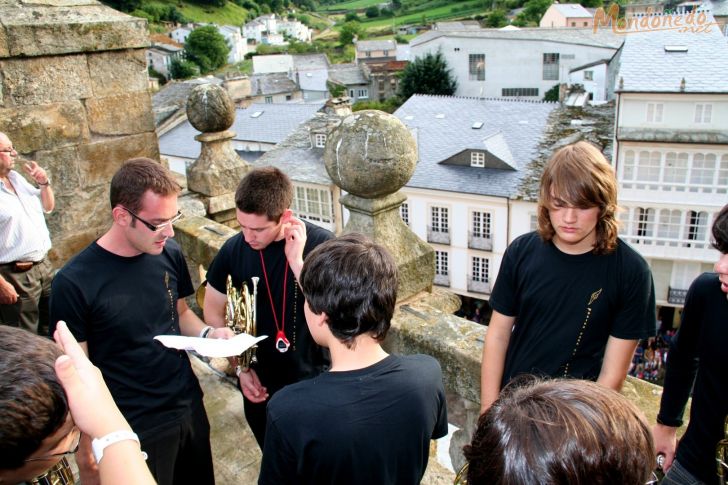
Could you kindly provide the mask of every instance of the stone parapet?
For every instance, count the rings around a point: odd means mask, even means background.
[[[146,21],[116,11],[93,0],[0,0],[0,130],[9,136],[22,158],[35,160],[48,171],[56,196],[56,209],[47,219],[53,245],[50,256],[58,266],[108,228],[110,217],[108,190],[110,178],[126,159],[137,157],[159,158],[158,140],[155,133],[144,50],[149,44]]]

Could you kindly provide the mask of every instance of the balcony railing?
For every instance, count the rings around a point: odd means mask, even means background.
[[[492,240],[490,236],[485,237],[481,234],[474,235],[473,231],[468,231],[468,247],[471,249],[475,249],[488,251],[492,251]]]
[[[434,285],[449,287],[450,285],[450,280],[449,275],[435,274],[434,279]]]
[[[485,294],[490,294],[490,286],[489,282],[478,281],[473,279],[472,276],[468,275],[467,280],[467,288],[469,292]]]
[[[427,238],[429,243],[445,244],[450,245],[450,236],[449,229],[445,228],[433,229],[432,226],[427,226]]]
[[[682,305],[684,305],[688,290],[687,289],[683,289],[668,287],[668,303]]]

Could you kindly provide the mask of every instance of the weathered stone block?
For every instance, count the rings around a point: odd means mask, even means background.
[[[92,186],[100,184],[108,185],[112,176],[125,160],[137,157],[146,157],[159,161],[159,149],[156,133],[151,132],[123,137],[88,144],[80,147],[79,152],[80,156],[79,165],[82,176],[82,184],[86,186]]]
[[[81,230],[92,231],[108,228],[111,219],[108,192],[108,184],[92,187],[88,187],[73,194],[56,196],[56,208],[51,214],[47,215],[47,223],[53,239],[54,245],[58,245],[58,241],[64,241]],[[64,254],[71,250],[63,249]]]
[[[77,192],[81,186],[81,175],[79,167],[79,155],[77,145],[53,150],[42,150],[35,153],[34,157],[38,164],[45,168],[49,174],[53,184],[54,192],[57,197],[61,195],[72,195]]]
[[[234,149],[231,142],[235,132],[227,131],[196,135],[195,139],[201,143],[201,152],[199,158],[186,170],[189,189],[207,196],[218,196],[229,193],[234,192],[239,182],[250,169],[249,165],[240,157]]]
[[[0,109],[0,131],[5,132],[11,139],[20,153],[27,153],[42,150],[54,149],[86,142],[89,140],[89,135],[85,111],[82,104],[77,102],[46,104],[42,105]]]
[[[94,134],[111,135],[126,135],[154,131],[154,121],[152,113],[151,98],[147,90],[132,93],[127,93],[101,98],[91,98],[85,101],[90,132]]]
[[[55,238],[52,230],[52,242],[53,246],[49,253],[49,257],[55,268],[61,268],[69,259],[89,245],[93,241],[102,235],[108,225],[105,226],[100,226],[84,230],[77,229],[73,232],[62,236],[58,234]]]
[[[90,4],[69,6],[67,2],[59,1],[55,5],[42,2],[34,2],[28,5],[23,2],[9,3],[3,6],[2,24],[5,28],[5,39],[0,39],[0,55],[5,57],[18,56],[38,56],[100,51],[130,48],[143,48],[149,45],[146,20],[132,17],[95,2]]]
[[[186,217],[174,224],[175,238],[182,248],[184,254],[192,260],[207,268],[226,240],[237,233],[233,229],[205,218],[201,217]]]
[[[99,53],[87,55],[88,65],[92,88],[94,96],[100,97],[116,95],[125,92],[147,91],[148,78],[145,51],[141,49],[134,49]]]
[[[4,81],[4,99],[6,106],[13,105],[34,105],[61,102],[74,101],[90,97],[92,94],[88,69],[85,55],[70,55],[59,57],[48,57],[25,59],[18,58],[0,61],[0,69],[3,73]]]

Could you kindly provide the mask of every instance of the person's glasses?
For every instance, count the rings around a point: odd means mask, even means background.
[[[127,208],[122,206],[122,208],[128,212],[132,217],[140,222],[145,226],[152,232],[157,232],[161,231],[183,218],[183,215],[180,210],[173,218],[161,224],[155,225],[143,219],[133,212]]]
[[[26,459],[25,462],[39,461],[50,460],[74,454],[78,451],[80,439],[81,434],[79,429],[75,425],[71,432],[74,436],[71,447],[68,451],[57,453],[50,454]]]
[[[9,147],[11,148],[8,148],[0,150],[0,153],[17,153],[15,149],[13,147]]]

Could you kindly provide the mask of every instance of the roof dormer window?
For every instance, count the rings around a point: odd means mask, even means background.
[[[485,166],[485,153],[480,151],[471,151],[470,167],[479,167],[481,168]]]

